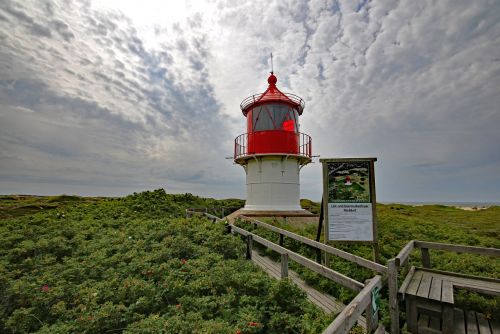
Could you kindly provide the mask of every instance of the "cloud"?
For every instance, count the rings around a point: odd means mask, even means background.
[[[184,7],[157,8],[146,2],[136,14],[132,4],[119,4],[124,9],[102,8],[85,1],[5,1],[0,4],[0,58],[1,176],[0,189],[4,192],[44,188],[36,184],[59,184],[61,189],[79,189],[78,185],[94,183],[97,192],[118,194],[159,185],[214,196],[244,196],[244,172],[222,158],[232,153],[233,138],[246,130],[245,121],[238,108],[242,98],[265,90],[267,74],[270,70],[269,53],[273,51],[279,87],[303,97],[307,103],[300,129],[313,137],[314,153],[326,157],[353,156],[377,156],[377,189],[381,200],[498,200],[500,196],[500,154],[496,146],[500,139],[499,131],[500,41],[499,5],[493,1],[350,1],[219,1],[187,3]],[[321,187],[319,163],[302,169],[302,195],[319,199]],[[493,186],[478,190],[469,180],[480,174]],[[169,12],[168,21],[161,21],[154,12]],[[20,184],[27,179],[31,180],[24,189]]]

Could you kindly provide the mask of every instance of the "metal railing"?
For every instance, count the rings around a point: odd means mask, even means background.
[[[294,133],[297,137],[297,141],[298,147],[292,151],[285,152],[251,152],[249,149],[248,141],[249,133],[245,133],[240,135],[235,138],[234,153],[234,158],[235,160],[241,157],[250,155],[261,154],[275,153],[280,154],[294,154],[311,159],[312,157],[312,138],[308,135],[304,133]],[[283,143],[285,148],[288,144]],[[273,130],[276,131],[281,131],[279,130]]]
[[[301,115],[305,107],[305,103],[303,99],[298,96],[294,94],[289,93],[285,93],[279,92],[284,95],[273,95],[267,98],[261,99],[264,93],[256,94],[248,97],[243,100],[240,105],[241,110],[244,111],[254,104],[258,102],[281,101],[290,103],[291,102],[297,105],[298,111]]]

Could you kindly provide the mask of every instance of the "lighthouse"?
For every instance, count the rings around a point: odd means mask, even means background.
[[[234,149],[234,162],[242,166],[246,174],[246,201],[243,211],[272,212],[276,211],[283,212],[303,212],[300,203],[300,172],[302,167],[311,162],[312,144],[310,136],[300,132],[299,117],[303,114],[305,103],[301,98],[293,94],[281,92],[276,85],[278,80],[272,71],[268,79],[268,88],[263,93],[250,96],[242,101],[240,108],[247,121],[247,132],[236,137]]]

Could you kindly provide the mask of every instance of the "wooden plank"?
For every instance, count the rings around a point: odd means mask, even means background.
[[[454,327],[455,323],[454,319],[455,313],[453,305],[449,304],[443,304],[442,323],[441,322],[442,332],[444,334],[453,334],[454,332]]]
[[[377,158],[375,157],[369,157],[365,158],[322,158],[318,160],[322,163],[325,162],[342,162],[361,161],[365,161],[369,160],[373,161],[377,161]]]
[[[406,294],[412,295],[416,295],[418,289],[423,275],[422,276],[422,271],[416,271],[411,280],[406,290]]]
[[[442,282],[442,284],[441,301],[448,304],[454,304],[454,296],[453,285],[450,281],[446,281],[446,280]]]
[[[442,331],[441,330],[441,322],[440,318],[435,316],[431,316],[429,320],[429,327],[434,330],[438,332]]]
[[[471,310],[467,311],[466,312],[466,320],[467,330],[466,328],[467,334],[478,334],[478,329],[476,317],[476,313],[473,311],[469,311]]]
[[[288,254],[291,259],[313,271],[314,271],[330,279],[335,282],[340,284],[355,291],[360,291],[363,289],[364,285],[361,283],[344,275],[324,266],[313,261],[303,256],[293,252],[289,252]]]
[[[431,268],[431,264],[429,250],[428,248],[421,248],[422,264],[424,268]]]
[[[464,274],[459,273],[440,270],[434,269],[426,269],[418,268],[416,269],[420,271],[420,270],[429,272],[434,274],[447,276],[449,280],[454,279],[464,278],[465,279],[477,280],[479,282],[491,282],[500,284],[500,279],[493,278],[489,277],[480,276]]]
[[[454,311],[454,329],[453,333],[456,334],[466,334],[466,325],[463,310],[455,308]]]
[[[429,327],[429,316],[425,314],[420,314],[418,318],[418,330],[419,334],[421,332],[421,328],[425,328]]]
[[[466,275],[460,274],[450,273],[451,275],[444,274],[444,272],[424,269],[417,269],[426,272],[432,273],[433,279],[439,278],[444,281],[448,281],[452,283],[455,288],[461,288],[485,294],[500,296],[500,281],[495,279],[476,276]]]
[[[433,329],[429,327],[425,328],[419,328],[418,330],[418,334],[442,334],[441,331]]]
[[[375,331],[378,326],[378,312],[373,313],[372,307],[372,303],[369,303],[364,312],[366,320],[366,333],[370,334],[374,331]],[[366,281],[365,282],[365,286],[369,284],[369,280],[368,280]]]
[[[441,316],[442,310],[442,303],[432,301],[428,299],[421,298],[417,298],[416,300],[417,308],[419,309],[419,313],[424,313],[433,316]]]
[[[414,248],[414,240],[410,240],[405,246],[398,254],[396,257],[396,265],[399,267],[404,266],[408,259],[411,252]]]
[[[402,298],[404,299],[404,296],[414,275],[415,273],[415,268],[416,267],[412,266],[409,271],[401,285],[400,290],[399,288],[399,293],[402,294]],[[390,273],[390,270],[389,271]]]
[[[491,334],[489,323],[488,321],[483,314],[479,313],[476,314],[478,324],[479,334]]]
[[[492,334],[500,334],[500,322],[496,321],[494,321],[490,320],[490,323]]]
[[[469,284],[465,284],[458,282],[457,283],[453,282],[453,284],[456,288],[460,288],[469,290],[484,294],[492,295],[496,296],[500,296],[500,291],[499,287],[490,284],[490,285]]]
[[[328,314],[333,312],[337,313],[344,309],[345,305],[334,298],[326,294],[323,294],[308,285],[293,271],[289,271],[289,278],[301,289],[306,293],[309,300]],[[251,260],[264,270],[267,274],[276,279],[280,279],[281,277],[280,267],[278,263],[266,257],[261,256],[254,249]]]
[[[253,236],[250,234],[246,236],[246,259],[251,260],[252,258],[252,252],[253,244],[252,239],[253,241]]]
[[[257,235],[235,226],[231,227],[234,232],[247,236],[251,234],[253,242],[257,242],[281,254],[288,254],[289,258],[311,270],[316,272],[323,276],[328,278],[337,283],[354,291],[361,291],[365,284],[363,284],[342,274],[337,272],[303,256],[273,243],[268,240]]]
[[[500,255],[500,249],[494,248],[490,248],[470,246],[440,243],[435,242],[419,241],[415,241],[415,247],[420,248],[424,248],[448,251],[460,253],[467,253],[499,257]]]
[[[273,263],[267,258],[261,256],[255,251],[253,251],[252,256],[252,261],[255,263],[260,267],[273,278],[280,279],[281,274],[277,264]]]
[[[423,274],[422,279],[417,291],[417,296],[425,298],[428,298],[431,284],[432,276],[423,272]]]
[[[283,279],[288,277],[288,254],[281,254],[281,278]]]
[[[354,255],[345,251],[339,249],[316,241],[294,233],[260,221],[246,216],[241,215],[239,217],[249,222],[254,223],[259,226],[293,239],[322,250],[333,255],[335,255],[346,260],[357,264],[361,266],[369,269],[384,274],[387,272],[387,267],[359,256]]]
[[[412,333],[416,333],[418,332],[418,328],[417,324],[418,318],[416,302],[416,297],[413,295],[408,295],[405,302],[406,304],[406,312],[407,324],[408,330]]]
[[[376,287],[382,287],[382,282],[381,277],[377,275],[372,279],[370,281],[346,307],[324,331],[323,334],[343,333],[347,333],[354,325],[363,312],[371,302],[371,298],[372,290]]]
[[[442,279],[434,277],[432,279],[431,286],[429,294],[429,299],[435,300],[437,301],[441,301],[442,281]]]
[[[391,334],[399,334],[399,314],[398,291],[398,268],[396,265],[396,259],[390,259],[387,264],[388,264],[388,278],[389,302],[389,309],[391,321]]]
[[[372,222],[373,244],[373,256],[376,263],[380,262],[380,251],[378,241],[378,236],[376,204],[376,192],[375,177],[375,173],[374,162],[377,160],[371,160],[369,164],[369,181],[370,198],[372,206]]]

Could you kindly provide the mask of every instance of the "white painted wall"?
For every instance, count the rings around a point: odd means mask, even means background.
[[[285,156],[262,156],[248,160],[246,171],[246,188],[247,196],[244,210],[271,211],[291,211],[302,210],[300,204],[300,191],[299,168],[299,163],[297,159],[293,157],[286,158]]]

